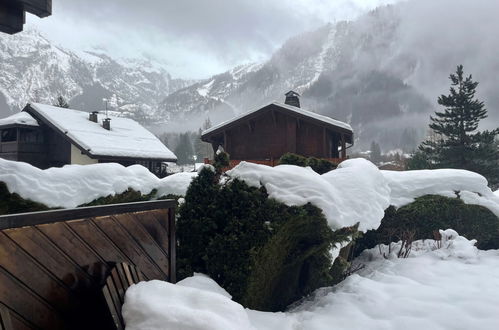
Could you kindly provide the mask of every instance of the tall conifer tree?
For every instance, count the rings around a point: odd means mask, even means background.
[[[472,80],[472,75],[465,77],[462,65],[458,65],[456,73],[450,75],[451,85],[449,95],[441,95],[438,99],[438,104],[445,108],[442,112],[435,111],[435,115],[430,117],[431,121],[430,128],[434,133],[435,137],[429,139],[421,144],[419,149],[429,161],[433,168],[457,168],[470,170],[484,175],[491,184],[497,184],[499,180],[499,152],[497,143],[495,139],[499,133],[499,129],[482,131],[478,131],[480,121],[487,118],[487,112],[483,102],[476,98],[476,89],[479,83]]]

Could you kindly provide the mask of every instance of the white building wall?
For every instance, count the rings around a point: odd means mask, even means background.
[[[71,164],[76,164],[83,165],[94,164],[98,163],[98,159],[93,159],[81,153],[81,152],[78,148],[71,144]]]

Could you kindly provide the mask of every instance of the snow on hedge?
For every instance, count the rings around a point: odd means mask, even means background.
[[[393,171],[381,171],[370,162],[364,159],[351,159],[341,163],[337,169],[321,175],[308,168],[286,165],[274,167],[243,162],[226,173],[231,178],[238,178],[255,187],[265,186],[270,197],[289,205],[303,205],[309,202],[322,209],[332,230],[360,223],[359,230],[364,231],[378,227],[384,215],[384,210],[391,205],[398,207],[411,203],[415,198],[429,194],[437,194],[456,198],[456,191],[465,203],[485,206],[499,216],[499,195],[488,188],[486,178],[470,171],[445,169],[397,172]],[[159,179],[142,166],[136,165],[125,167],[115,163],[108,163],[88,165],[68,165],[61,168],[52,168],[43,171],[25,163],[0,159],[0,182],[5,182],[10,192],[14,192],[27,199],[42,203],[50,207],[60,207],[69,208],[90,202],[98,198],[121,193],[130,188],[148,194],[154,189],[158,189],[158,196],[169,194],[184,195],[195,173],[180,173]]]
[[[359,230],[364,231],[378,227],[384,215],[384,210],[391,205],[400,207],[413,202],[415,198],[430,194],[435,194],[451,197],[457,197],[456,191],[465,203],[481,205],[487,207],[499,217],[499,197],[488,188],[486,179],[480,175],[469,171],[450,169],[410,171],[381,171],[370,162],[364,159],[351,159],[341,163],[337,169],[321,175],[317,174],[310,168],[302,168],[290,165],[282,165],[274,167],[243,162],[227,173],[231,177],[240,179],[252,186],[259,187],[263,185],[267,190],[270,197],[289,205],[303,205],[309,202],[323,210],[330,226],[334,230],[360,222]]]
[[[359,229],[363,231],[378,227],[386,209],[390,204],[389,195],[390,191],[383,176],[374,164],[364,159],[343,161],[337,169],[321,176],[308,167],[304,168],[291,165],[283,165],[272,167],[245,162],[241,162],[238,166],[226,173],[230,176],[244,180],[247,184],[257,187],[264,185],[270,197],[289,205],[303,205],[309,202],[322,209],[331,228],[336,229],[360,223]]]
[[[161,196],[169,194],[184,195],[189,184],[196,173],[178,173],[162,179],[158,178],[144,167],[139,165],[134,165],[126,167],[116,163],[106,163],[87,165],[68,165],[61,168],[51,168],[42,170],[25,163],[5,160],[0,158],[0,182],[5,182],[10,193],[16,193],[24,198],[44,204],[49,207],[73,208],[90,202],[98,198],[121,193],[131,188],[144,194],[148,194],[154,189],[158,190],[157,195]]]
[[[499,322],[497,289],[499,285],[499,250],[480,251],[476,249],[474,240],[470,241],[451,230],[441,231],[442,236],[441,247],[433,240],[415,241],[411,253],[407,259],[399,259],[392,256],[387,259],[380,255],[378,247],[365,251],[355,262],[362,262],[367,267],[352,275],[335,287],[319,289],[313,296],[286,313],[273,313],[248,310],[217,291],[215,282],[206,283],[206,278],[198,276],[187,279],[188,285],[175,285],[159,281],[142,282],[128,289],[123,312],[128,330],[143,329],[156,330],[165,329],[190,330],[213,329],[236,329],[281,330],[304,329],[310,330],[341,329],[394,329],[419,330],[424,328],[441,330],[470,329],[496,329]],[[387,250],[387,246],[380,246],[382,251]]]

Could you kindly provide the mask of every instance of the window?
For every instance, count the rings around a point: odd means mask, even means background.
[[[20,142],[36,143],[39,144],[43,143],[43,137],[42,132],[38,129],[21,129],[20,134]]]
[[[7,128],[9,129],[5,129],[1,130],[1,142],[13,142],[17,141],[17,128]]]

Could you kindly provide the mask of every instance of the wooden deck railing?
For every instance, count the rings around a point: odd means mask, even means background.
[[[146,280],[156,279],[175,282],[175,223],[174,214],[176,201],[166,200],[81,208],[0,216],[0,301],[9,311],[14,329],[106,329],[112,327],[111,320],[100,290],[112,267],[117,263],[126,262],[139,268]]]

